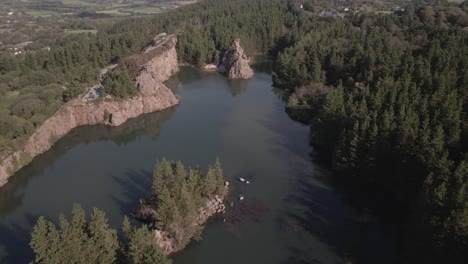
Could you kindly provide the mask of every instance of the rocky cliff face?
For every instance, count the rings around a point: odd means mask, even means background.
[[[144,114],[164,109],[176,105],[179,101],[172,91],[163,84],[170,76],[178,71],[177,56],[175,48],[176,38],[172,37],[164,43],[164,50],[153,53],[154,55],[141,64],[139,70],[136,74],[135,81],[139,91],[137,96],[121,100],[97,100],[90,102],[83,102],[79,100],[74,100],[66,104],[57,111],[54,115],[47,119],[19,149],[11,153],[6,153],[0,156],[0,186],[4,185],[9,177],[11,176],[22,167],[29,163],[33,158],[51,148],[55,142],[76,127],[86,125],[104,124],[112,126],[116,126],[120,125],[129,119]]]
[[[249,62],[248,58],[244,51],[240,45],[240,39],[235,39],[230,46],[224,55],[222,60],[218,66],[218,72],[225,74],[230,78],[235,79],[248,79],[253,77],[253,71],[250,66],[248,62]]]

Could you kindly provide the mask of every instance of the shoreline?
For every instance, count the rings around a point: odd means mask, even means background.
[[[179,71],[177,60],[176,45],[177,39],[174,37],[169,39],[171,47],[149,59],[143,64],[144,70],[140,71],[134,80],[139,92],[136,96],[123,99],[101,99],[83,102],[78,98],[64,104],[51,116],[45,120],[43,124],[37,128],[29,138],[22,140],[18,148],[0,153],[0,189],[8,183],[8,179],[13,176],[22,168],[27,165],[36,157],[52,148],[58,140],[67,134],[76,127],[101,124],[111,126],[118,126],[131,119],[141,115],[158,111],[177,105],[181,100],[163,83]]]

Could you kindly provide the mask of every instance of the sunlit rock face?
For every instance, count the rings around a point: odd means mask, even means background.
[[[228,78],[235,79],[249,79],[253,77],[253,71],[249,64],[249,59],[240,45],[240,39],[234,39],[230,46],[224,55],[223,58],[218,66],[218,72],[225,74]]]
[[[141,62],[137,67],[134,78],[135,83],[138,88],[138,92],[136,96],[124,99],[103,99],[86,102],[79,100],[72,100],[63,106],[40,126],[27,141],[21,144],[17,150],[0,154],[0,186],[4,185],[8,178],[38,155],[50,149],[56,141],[65,135],[75,127],[86,125],[106,124],[112,126],[120,125],[129,119],[143,114],[161,110],[170,107],[179,103],[179,99],[163,83],[179,70],[177,62],[177,55],[175,47],[178,38],[171,35],[163,43],[159,43],[150,52],[134,55],[142,58],[136,62]]]

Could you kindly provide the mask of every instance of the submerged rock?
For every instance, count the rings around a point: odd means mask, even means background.
[[[222,60],[218,66],[218,71],[233,79],[248,79],[253,77],[253,71],[249,64],[249,59],[240,45],[240,39],[236,38],[238,39],[234,39],[230,46],[224,55]]]

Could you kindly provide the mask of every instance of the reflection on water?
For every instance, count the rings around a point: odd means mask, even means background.
[[[158,112],[147,114],[130,120],[118,127],[113,127],[101,125],[80,127],[73,130],[54,145],[52,149],[39,156],[30,164],[22,169],[12,177],[8,183],[0,191],[0,218],[8,216],[14,212],[18,208],[22,206],[23,199],[26,194],[24,187],[29,183],[32,178],[39,177],[45,174],[50,165],[52,164],[70,150],[79,145],[85,145],[101,141],[113,141],[118,147],[132,142],[142,135],[152,139],[157,139],[162,126],[171,116],[175,111],[177,106]],[[18,247],[23,249],[27,244],[31,232],[30,228],[35,222],[39,215],[26,213],[22,218],[22,223],[9,223],[9,225],[0,225],[0,244],[5,247],[4,251],[8,252],[12,252],[16,251]],[[19,260],[12,255],[11,258],[1,259],[0,263],[19,263]],[[135,190],[135,186],[130,184],[126,184],[125,188],[128,194]],[[87,163],[83,158],[83,163],[78,166],[97,166],[93,163]],[[131,171],[128,178],[132,179],[133,174],[142,172]],[[134,194],[130,198],[138,200],[140,197]],[[71,167],[67,169],[73,170],[75,168]],[[48,192],[45,188],[42,192]],[[82,193],[85,194],[86,190],[85,188]],[[0,247],[0,258],[2,251]],[[114,180],[118,181],[119,177]]]
[[[239,79],[231,80],[226,79],[227,83],[226,87],[228,87],[230,92],[232,96],[236,96],[241,94],[246,91],[247,88],[250,80]]]
[[[131,119],[120,126],[116,127],[101,125],[79,127],[73,130],[54,145],[52,150],[46,152],[38,157],[30,164],[22,169],[11,178],[7,185],[1,189],[0,202],[0,216],[7,215],[21,205],[21,201],[24,194],[23,192],[18,192],[22,186],[26,185],[31,178],[42,174],[49,164],[51,164],[71,149],[77,145],[109,140],[118,145],[124,145],[133,141],[139,136],[143,135],[156,140],[162,126],[170,117],[174,112],[177,106],[161,111],[143,115],[136,118]]]
[[[78,128],[62,139],[49,151],[36,159],[16,175],[0,192],[0,263],[26,263],[33,257],[28,245],[32,227],[39,214],[55,220],[60,212],[69,212],[74,203],[80,203],[87,211],[95,206],[105,211],[112,227],[119,227],[124,215],[128,215],[150,188],[150,179],[155,161],[164,157],[181,161],[191,166],[200,165],[202,169],[219,156],[226,176],[232,185],[233,209],[227,225],[220,218],[211,222],[204,231],[202,241],[191,244],[173,258],[174,264],[261,263],[343,263],[347,260],[357,259],[359,263],[391,263],[395,261],[393,240],[385,235],[377,223],[364,225],[355,220],[358,214],[343,202],[341,197],[325,180],[329,176],[310,159],[312,148],[307,144],[309,128],[290,119],[284,111],[284,102],[271,90],[271,62],[256,59],[255,76],[250,80],[229,80],[217,73],[202,72],[190,67],[183,67],[178,75],[166,83],[181,96],[181,104],[176,107],[131,120],[119,127],[94,126]],[[251,183],[247,185],[238,181],[239,177],[247,178]],[[246,198],[242,203],[236,198],[241,194]]]
[[[199,71],[194,68],[190,66],[185,66],[177,75],[171,78],[176,78],[179,80],[183,80],[183,84],[185,85],[189,85],[193,83],[194,82],[199,81],[203,79],[208,75],[215,75],[218,73],[214,72],[209,72]],[[203,89],[203,87],[199,87],[197,88]],[[192,87],[195,89],[198,87]]]

